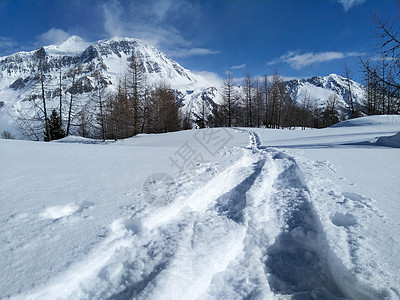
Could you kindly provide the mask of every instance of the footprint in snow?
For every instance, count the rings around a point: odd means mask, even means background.
[[[51,219],[56,220],[61,218],[70,216],[74,214],[78,214],[89,208],[94,205],[94,202],[85,201],[81,203],[70,203],[66,205],[55,206],[49,207],[42,211],[39,215],[41,218],[46,219]]]
[[[356,218],[352,215],[347,213],[347,214],[337,212],[332,216],[330,218],[331,220],[334,225],[347,228],[350,226],[352,226],[356,225]]]
[[[359,209],[364,209],[365,211],[369,211],[374,213],[376,215],[381,218],[384,218],[383,214],[377,209],[374,205],[375,200],[355,193],[349,192],[343,192],[342,194],[345,199],[345,201],[349,201],[353,203],[353,205],[357,207]]]

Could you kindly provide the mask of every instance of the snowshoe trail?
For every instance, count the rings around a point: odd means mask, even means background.
[[[309,298],[316,297],[320,299],[340,299],[344,298],[336,284],[330,272],[326,256],[320,249],[324,249],[322,233],[310,202],[308,189],[304,181],[300,170],[293,158],[281,153],[277,153],[273,157],[275,161],[283,166],[283,170],[279,175],[274,185],[276,191],[272,198],[274,204],[279,213],[278,217],[284,225],[280,234],[276,237],[275,241],[267,250],[267,258],[265,262],[271,288],[275,292],[281,294],[288,294],[297,297]]]
[[[382,299],[387,296],[361,284],[332,250],[317,211],[313,204],[315,193],[311,192],[307,178],[294,158],[275,149],[263,146],[257,133],[245,131],[249,134],[249,145],[229,150],[236,153],[221,171],[213,171],[209,167],[191,181],[177,182],[173,194],[164,204],[149,202],[126,218],[115,220],[111,225],[105,241],[83,263],[71,267],[69,272],[56,280],[62,284],[48,286],[31,294],[34,299],[50,297],[60,288],[69,299],[87,298],[104,299],[311,299]],[[329,219],[330,225],[347,229],[356,223],[355,217],[337,212]],[[357,256],[356,250],[351,246],[354,264]],[[347,198],[355,198],[355,195],[345,194]],[[152,189],[157,191],[157,186],[153,184]]]

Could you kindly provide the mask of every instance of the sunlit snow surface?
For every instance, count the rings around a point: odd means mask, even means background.
[[[398,299],[400,295],[400,179],[399,116],[376,116],[349,121],[331,128],[316,130],[227,129],[204,129],[157,135],[143,135],[117,142],[102,142],[74,137],[52,143],[0,140],[0,226],[0,298],[35,299],[268,299]]]

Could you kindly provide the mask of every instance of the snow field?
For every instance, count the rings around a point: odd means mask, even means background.
[[[207,154],[211,150],[195,146],[200,131],[190,131],[161,135],[142,135],[120,142],[96,145],[91,141],[72,140],[67,143],[35,143],[0,140],[1,162],[4,171],[1,175],[1,224],[5,230],[0,233],[1,253],[0,297],[18,299],[262,299],[398,299],[400,292],[398,252],[400,248],[397,213],[399,150],[368,142],[380,136],[395,134],[400,127],[381,125],[374,125],[331,128],[324,130],[290,131],[259,129],[241,129],[229,130],[233,137],[215,156]],[[172,165],[169,158],[175,158],[187,142],[206,157],[206,161],[182,172]],[[373,177],[377,191],[366,188],[364,181]],[[361,161],[371,162],[371,155],[380,157],[370,168]],[[167,181],[157,180],[155,174],[169,175]],[[270,146],[289,145],[286,149]],[[358,163],[350,165],[347,157]],[[146,190],[148,181],[152,189]]]
[[[304,166],[305,173],[309,183],[310,191],[317,214],[327,238],[328,247],[331,257],[330,264],[337,282],[342,284],[342,289],[346,291],[348,297],[352,299],[395,299],[399,296],[397,278],[390,274],[389,268],[382,262],[394,258],[384,257],[386,251],[380,251],[381,245],[389,240],[393,243],[389,247],[398,248],[398,242],[391,237],[393,233],[381,226],[386,223],[385,219],[387,219],[374,203],[374,200],[356,193],[340,191],[329,179],[329,174],[334,172],[330,166],[320,162],[309,162],[305,162],[314,166]],[[321,174],[316,174],[318,169]],[[317,182],[315,178],[321,178]],[[382,233],[382,229],[387,233]]]

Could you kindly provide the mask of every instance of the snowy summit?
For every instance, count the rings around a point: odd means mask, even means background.
[[[85,42],[83,39],[78,36],[75,35],[68,38],[68,39],[61,43],[57,45],[52,45],[46,46],[44,47],[46,51],[55,55],[69,54],[73,55],[83,51],[88,47],[90,46],[90,43]]]

